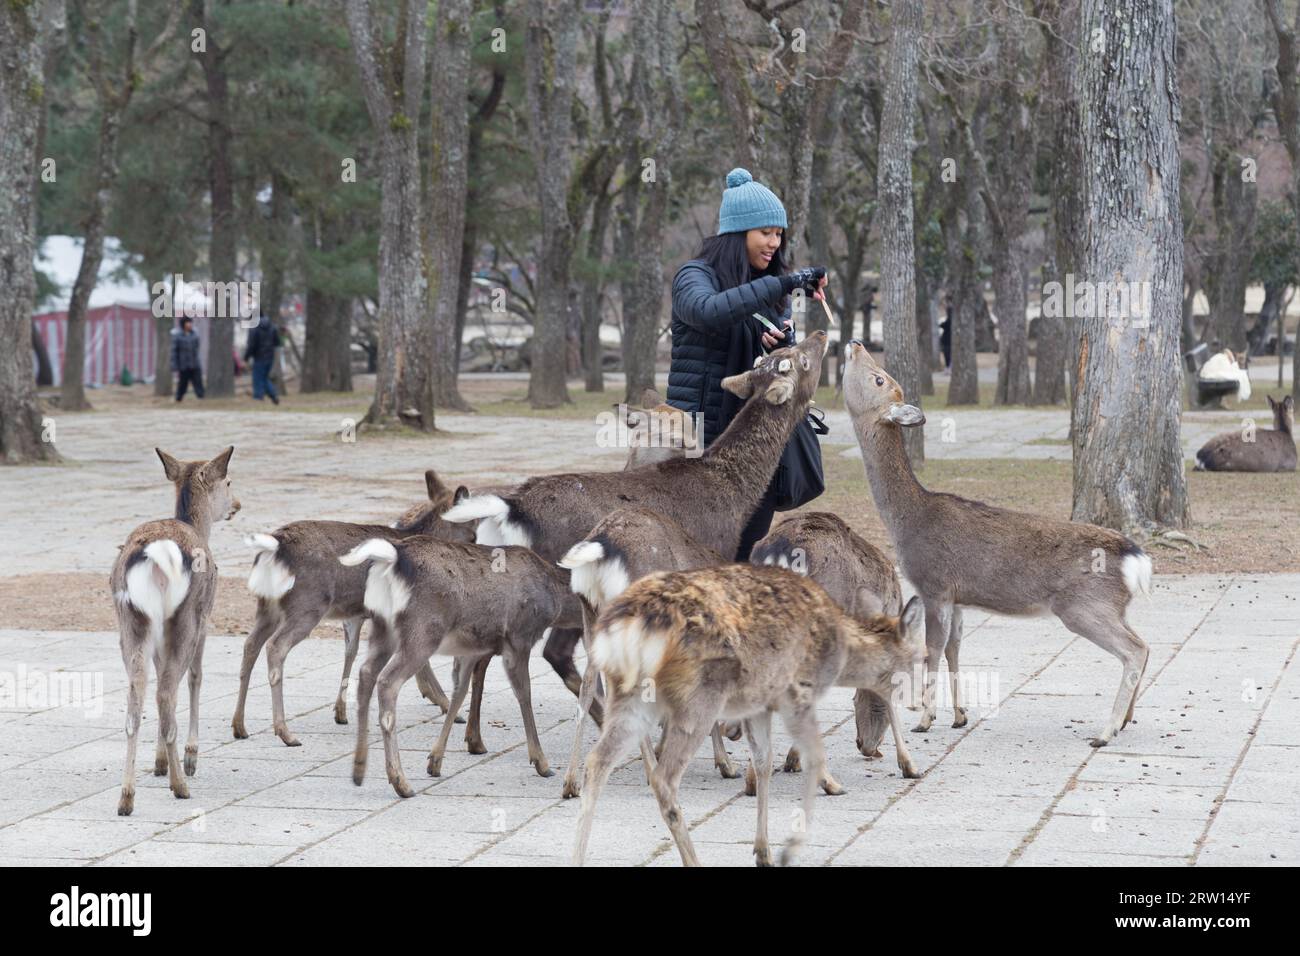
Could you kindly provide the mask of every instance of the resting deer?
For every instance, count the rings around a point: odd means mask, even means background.
[[[217,568],[208,543],[213,522],[231,518],[240,508],[226,473],[234,447],[229,447],[210,461],[180,461],[156,448],[166,476],[176,487],[175,517],[143,523],[129,535],[112,569],[110,585],[119,624],[121,652],[128,678],[126,733],[127,751],[118,815],[130,815],[134,810],[136,754],[149,657],[154,663],[159,729],[154,774],[169,774],[169,787],[178,800],[190,797],[186,777],[196,773],[198,746],[199,700],[206,629],[217,588]],[[181,676],[189,672],[189,728],[183,770],[177,747],[176,701]]]
[[[368,656],[360,671],[357,706],[358,732],[353,774],[354,784],[362,784],[368,753],[367,725],[370,695],[376,688],[388,780],[402,798],[414,794],[402,770],[395,732],[395,704],[400,687],[436,653],[476,662],[500,653],[521,710],[530,760],[541,777],[553,775],[541,747],[532,708],[528,666],[531,649],[549,627],[576,627],[581,616],[564,574],[532,552],[520,547],[493,548],[416,536],[397,541],[373,537],[337,560],[350,568],[367,563],[364,607],[376,618]],[[470,668],[460,668],[442,729],[428,759],[428,774],[439,777],[452,724],[468,690]]]
[[[642,408],[628,408],[627,424],[631,432],[629,436],[629,452],[624,471],[686,455],[688,443],[694,448],[693,442],[699,440],[690,414],[665,403],[656,389],[646,387],[641,398]]]
[[[612,769],[633,741],[642,740],[642,757],[650,768],[650,784],[685,865],[699,865],[676,795],[682,775],[704,736],[720,719],[743,720],[757,776],[758,818],[754,852],[759,866],[772,864],[767,832],[768,791],[772,759],[770,732],[771,713],[776,710],[810,763],[803,794],[804,827],[797,827],[783,850],[782,864],[791,864],[812,818],[814,796],[825,761],[815,710],[817,700],[832,686],[866,688],[891,699],[896,672],[908,673],[924,654],[920,602],[913,598],[900,618],[878,617],[859,622],[845,613],[817,583],[778,567],[732,564],[703,570],[654,574],[633,584],[600,614],[592,647],[593,664],[610,678],[605,724],[599,741],[589,756],[573,861],[580,866],[585,860],[595,805]],[[643,738],[662,719],[667,737],[657,764]]]
[[[895,568],[882,552],[851,530],[839,516],[825,512],[806,512],[789,516],[753,547],[751,563],[789,568],[818,582],[844,611],[860,621],[879,614],[898,616],[903,609],[902,592]],[[861,689],[854,695],[857,749],[868,758],[881,758],[879,745],[887,721],[896,718],[886,701],[870,690]],[[898,748],[896,758],[904,777],[920,777],[905,746]],[[787,754],[784,770],[797,772],[800,768],[799,752],[793,747]],[[746,794],[754,795],[754,769],[751,764],[746,777]]]
[[[804,418],[814,394],[827,341],[826,333],[818,330],[796,346],[775,351],[757,360],[753,369],[724,380],[721,386],[747,401],[725,431],[697,458],[679,457],[627,471],[549,475],[530,479],[509,495],[476,495],[452,508],[442,517],[451,522],[479,521],[475,541],[487,545],[512,544],[531,548],[548,561],[558,562],[573,544],[582,540],[599,521],[619,508],[642,507],[674,519],[697,539],[725,555],[735,555],[744,528],[762,498],[795,425]],[[546,657],[555,667],[558,656],[555,634],[547,643]],[[599,701],[591,705],[592,717],[600,722]],[[581,695],[580,680],[570,688]]]
[[[268,681],[271,689],[274,733],[288,746],[301,745],[287,725],[283,695],[284,665],[290,651],[307,637],[323,619],[341,620],[345,637],[343,672],[335,705],[334,722],[346,725],[346,692],[366,613],[364,605],[365,575],[363,569],[342,567],[336,559],[369,538],[378,537],[395,540],[417,534],[432,534],[448,540],[472,541],[473,531],[467,526],[442,522],[441,515],[454,503],[469,496],[464,486],[450,491],[432,470],[425,472],[428,501],[409,508],[391,528],[380,525],[314,520],[289,523],[269,534],[254,534],[246,540],[256,551],[247,587],[259,599],[256,620],[244,644],[239,691],[232,723],[234,738],[246,739],[245,710],[251,673],[263,645],[267,645]],[[445,711],[449,701],[427,665],[417,676],[423,695]]]
[[[698,543],[677,522],[644,508],[618,509],[600,521],[584,539],[572,547],[558,563],[570,571],[570,589],[582,598],[586,630],[590,631],[595,615],[633,582],[656,571],[689,570],[728,563],[717,551]],[[567,767],[562,794],[565,799],[578,796],[581,790],[581,756],[586,714],[595,694],[595,669],[589,666],[584,674],[570,760]],[[715,727],[712,733],[715,765],[725,779],[739,776],[723,745],[719,728]]]
[[[962,605],[1013,615],[1055,614],[1067,628],[1121,659],[1123,675],[1109,721],[1091,745],[1104,747],[1131,718],[1149,653],[1147,646],[1126,623],[1125,612],[1134,593],[1150,591],[1152,559],[1127,537],[1110,529],[1005,510],[949,494],[929,492],[918,483],[904,450],[901,428],[922,425],[926,419],[918,408],[905,404],[902,389],[856,340],[849,344],[843,389],[877,508],[895,546],[902,570],[925,603],[928,672],[917,731],[928,731],[935,716],[935,687],[939,658],[946,655],[953,694],[954,728],[966,725],[966,714],[959,697],[959,659]]]
[[[1249,438],[1241,432],[1227,432],[1211,438],[1196,454],[1196,469],[1212,471],[1267,472],[1296,471],[1297,449],[1293,435],[1294,423],[1294,403],[1291,395],[1279,402],[1266,395],[1273,414],[1273,430],[1257,429]]]

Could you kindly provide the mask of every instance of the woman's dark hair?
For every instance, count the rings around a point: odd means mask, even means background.
[[[785,262],[787,239],[783,231],[780,245],[766,268],[760,271],[754,270],[749,261],[746,245],[746,232],[740,231],[713,235],[704,239],[695,257],[709,265],[719,277],[720,291],[737,287],[765,275],[778,276],[787,273],[789,269]],[[777,312],[783,312],[787,303],[788,296],[783,296],[777,307]]]

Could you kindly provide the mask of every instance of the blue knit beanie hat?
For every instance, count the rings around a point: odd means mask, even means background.
[[[785,208],[773,192],[760,183],[756,182],[748,171],[742,168],[735,168],[726,176],[726,185],[719,213],[718,234],[745,231],[758,228],[773,227],[787,228],[787,218]]]

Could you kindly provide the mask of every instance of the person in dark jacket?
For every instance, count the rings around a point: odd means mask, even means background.
[[[183,317],[179,331],[173,329],[170,354],[171,369],[178,374],[175,402],[181,402],[188,388],[192,382],[197,398],[204,399],[200,354],[201,343],[198,335],[193,329],[193,322],[191,318]]]
[[[254,400],[262,400],[266,394],[275,404],[279,404],[277,392],[270,378],[270,373],[274,363],[276,348],[280,347],[281,342],[278,330],[262,312],[258,324],[249,332],[243,359],[252,363],[253,395]]]
[[[795,332],[791,314],[791,293],[799,287],[820,300],[825,282],[825,268],[806,268],[790,273],[785,262],[787,216],[779,198],[739,167],[728,174],[719,215],[718,234],[705,239],[697,255],[678,270],[672,284],[672,355],[667,394],[667,404],[699,416],[705,446],[722,433],[744,402],[721,388],[723,378],[749,370],[761,354],[795,343]],[[747,561],[751,548],[769,531],[776,504],[771,486],[743,533],[736,560]],[[785,332],[784,337],[774,334],[754,317],[757,312]]]

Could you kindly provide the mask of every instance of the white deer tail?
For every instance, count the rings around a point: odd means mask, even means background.
[[[532,547],[532,536],[523,525],[510,520],[510,504],[500,496],[488,494],[470,497],[453,506],[441,515],[442,519],[451,523],[466,523],[477,520],[476,543],[489,546],[515,545],[525,547]]]
[[[372,562],[368,575],[363,601],[366,608],[377,617],[391,625],[398,614],[405,610],[410,600],[410,590],[406,583],[396,574],[397,550],[394,544],[381,538],[371,538],[338,559],[344,566],[357,566],[368,560]]]
[[[1121,572],[1125,585],[1132,596],[1140,592],[1147,595],[1151,593],[1152,560],[1146,553],[1139,550],[1124,555],[1121,562]]]
[[[245,543],[254,549],[254,564],[248,580],[249,591],[257,597],[277,601],[293,588],[296,580],[295,575],[278,557],[279,541],[271,534],[255,533],[245,538]]]
[[[592,662],[614,682],[622,693],[629,693],[643,681],[654,678],[663,662],[669,648],[669,635],[662,632],[647,632],[636,616],[619,619],[597,631],[592,644]]]
[[[170,539],[161,539],[149,543],[143,548],[144,559],[136,564],[127,572],[124,602],[132,606],[148,619],[150,626],[150,638],[156,648],[160,645],[164,624],[173,615],[188,593],[191,574],[185,570],[182,552],[178,544]]]
[[[624,559],[617,553],[609,554],[604,544],[598,541],[585,541],[572,546],[558,564],[571,570],[570,587],[573,592],[585,598],[594,609],[600,609],[626,590],[630,583]]]

